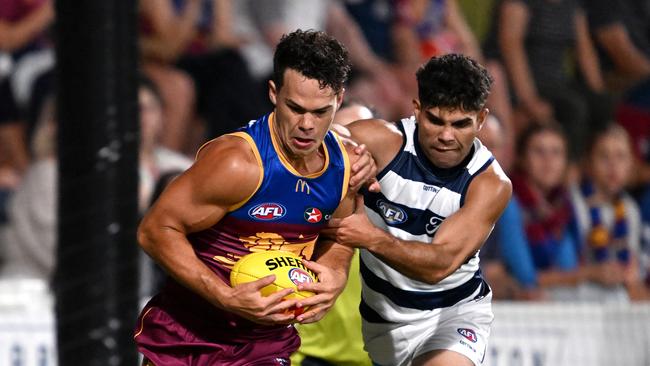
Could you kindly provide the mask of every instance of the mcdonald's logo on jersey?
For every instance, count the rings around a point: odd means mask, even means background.
[[[295,188],[295,192],[299,192],[299,191],[303,193],[310,194],[310,188],[308,182],[305,181],[301,179],[298,179],[296,182]]]

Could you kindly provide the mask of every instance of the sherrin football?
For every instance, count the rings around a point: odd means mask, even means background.
[[[317,276],[304,265],[300,257],[290,252],[273,250],[268,251],[256,252],[243,256],[240,260],[236,262],[230,274],[230,281],[232,286],[254,281],[265,277],[269,275],[276,275],[275,281],[261,289],[261,295],[266,296],[286,288],[292,288],[296,291],[283,298],[286,299],[301,299],[313,296],[313,293],[308,291],[297,291],[297,285],[304,283],[310,283],[317,282]],[[307,309],[294,309],[295,315],[299,315]]]

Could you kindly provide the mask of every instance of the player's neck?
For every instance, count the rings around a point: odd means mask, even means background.
[[[293,154],[284,146],[280,142],[280,153],[286,162],[291,165],[292,168],[302,175],[308,175],[316,173],[323,169],[325,161],[325,157],[322,145],[315,151],[307,155],[301,155]]]

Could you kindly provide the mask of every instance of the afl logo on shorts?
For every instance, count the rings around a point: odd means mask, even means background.
[[[311,277],[307,272],[302,269],[298,268],[292,268],[288,273],[289,278],[296,286],[302,284],[314,282],[313,281]]]
[[[474,343],[478,342],[477,341],[477,337],[475,333],[472,329],[464,328],[458,328],[457,331],[460,334],[470,341]]]
[[[284,206],[276,203],[263,203],[253,207],[249,210],[248,215],[253,218],[258,220],[267,221],[275,220],[281,218],[286,215],[286,210]]]
[[[312,223],[316,223],[320,222],[323,216],[320,210],[316,208],[313,207],[309,207],[304,213],[304,217],[307,222]]]
[[[393,225],[402,223],[406,221],[408,217],[405,211],[398,207],[399,206],[394,205],[380,199],[377,203],[377,207],[381,210],[384,220],[389,224]]]

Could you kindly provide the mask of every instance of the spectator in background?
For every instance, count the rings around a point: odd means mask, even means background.
[[[264,88],[271,72],[272,51],[282,35],[297,29],[312,29],[324,31],[341,41],[349,51],[353,68],[353,74],[346,91],[346,96],[357,98],[376,110],[378,114],[388,119],[396,118],[411,110],[411,102],[406,93],[400,90],[398,82],[389,64],[372,50],[356,22],[338,0],[241,0],[236,3],[238,19],[236,23],[239,36],[249,41],[242,49],[252,71],[264,84]]]
[[[594,267],[603,274],[601,283],[588,282],[579,286],[576,296],[579,300],[605,302],[625,302],[629,299],[636,300],[650,299],[649,293],[643,286],[639,272],[639,256],[641,233],[641,221],[639,209],[635,201],[625,190],[633,165],[632,149],[628,135],[622,127],[614,124],[596,132],[588,146],[584,179],[579,186],[572,187],[571,194],[579,231],[581,257],[586,265]]]
[[[584,2],[589,21],[589,25],[594,37],[605,73],[610,88],[615,89],[627,88],[634,84],[647,80],[650,76],[650,3],[646,0],[590,0]]]
[[[55,110],[53,98],[48,98],[40,113],[30,146],[32,158],[24,174],[23,178],[8,202],[8,222],[0,238],[2,258],[0,265],[0,278],[38,278],[49,282],[54,271],[57,221],[57,168],[55,135],[56,131]]]
[[[544,297],[555,298],[556,292],[562,292],[562,287],[569,288],[574,287],[580,280],[578,261],[576,250],[577,244],[575,235],[570,229],[572,212],[567,189],[564,183],[567,170],[567,144],[561,128],[553,124],[531,125],[520,137],[517,150],[518,164],[512,176],[514,196],[512,202],[517,205],[511,208],[511,214],[503,216],[500,226],[510,228],[500,236],[503,259],[506,266],[522,287],[529,290],[542,289],[545,293]],[[523,227],[524,237],[516,228]]]
[[[637,163],[632,180],[635,189],[640,189],[646,184],[650,183],[650,20],[650,2],[646,0],[591,0],[585,2],[590,26],[605,73],[605,79],[609,88],[621,96],[616,112],[616,121],[626,129],[632,138],[634,150],[637,158]]]
[[[49,43],[46,32],[54,17],[52,2],[48,0],[2,0],[0,4],[0,225],[6,220],[6,201],[19,182],[21,176],[29,163],[29,155],[25,135],[25,96],[31,78],[45,63],[53,61],[53,56],[48,53]]]
[[[257,92],[258,88],[238,50],[239,42],[231,33],[232,5],[231,0],[142,0],[140,4],[142,24],[141,48],[144,56],[144,69],[160,87],[166,102],[175,110],[173,123],[165,129],[164,141],[168,141],[167,146],[185,151],[195,151],[197,143],[187,134],[197,129],[189,127],[194,98],[191,86],[196,94],[196,107],[199,114],[205,121],[206,136],[210,138],[238,128],[242,122],[255,118],[266,110],[266,100]],[[200,143],[204,140],[205,136],[199,136]]]
[[[369,46],[378,57],[390,63],[395,62],[391,31],[391,27],[395,19],[395,13],[394,0],[342,0],[347,12],[358,25],[365,38],[368,42]]]
[[[50,97],[43,104],[31,143],[33,160],[27,169],[23,179],[9,203],[9,222],[3,237],[0,241],[4,246],[3,262],[0,266],[0,277],[11,278],[39,278],[49,282],[54,269],[57,233],[57,191],[56,116],[54,98]],[[142,211],[148,206],[155,183],[159,177],[170,171],[185,170],[192,162],[183,156],[160,146],[157,142],[163,123],[162,103],[158,93],[151,82],[142,79],[139,88],[140,121],[141,125],[139,206]]]
[[[523,127],[529,122],[546,123],[553,120],[558,120],[568,136],[569,157],[574,162],[583,152],[588,129],[594,126],[604,125],[611,117],[611,103],[605,94],[603,81],[594,47],[590,39],[585,15],[577,0],[501,0],[496,9],[497,18],[486,41],[486,56],[500,58],[507,70],[514,96],[516,114],[521,117],[516,124]],[[573,60],[580,72],[578,78],[567,66],[567,54],[570,50],[574,54]]]
[[[151,80],[155,82],[163,97],[165,104],[166,125],[165,132],[161,137],[162,144],[177,151],[189,150],[187,130],[194,116],[195,96],[194,84],[189,76],[174,65],[185,44],[194,34],[194,23],[199,15],[200,1],[191,1],[176,14],[169,1],[145,0],[139,2],[139,11],[141,15],[139,34],[139,43],[141,55],[141,67]]]

